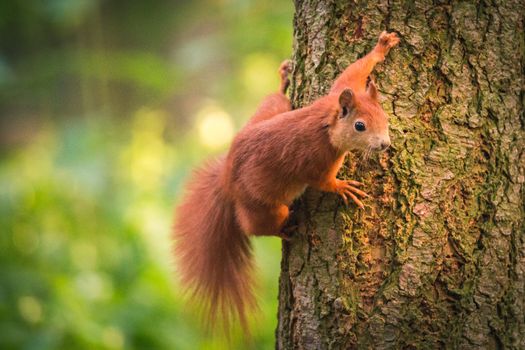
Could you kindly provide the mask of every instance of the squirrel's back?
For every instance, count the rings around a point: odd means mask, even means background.
[[[338,156],[337,151],[331,146],[327,130],[324,126],[331,111],[331,101],[328,97],[310,106],[281,114],[253,125],[248,125],[240,131],[234,140],[228,154],[229,180],[238,196],[249,194],[252,198],[264,202],[269,197],[272,201],[290,203],[304,188],[311,178],[326,170],[329,166]]]

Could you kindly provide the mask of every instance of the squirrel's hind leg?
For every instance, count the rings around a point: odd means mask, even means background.
[[[241,203],[236,203],[236,216],[243,231],[249,234],[260,236],[277,236],[285,238],[281,232],[283,226],[289,215],[289,208],[285,205],[270,206],[260,205],[253,205],[247,206]]]

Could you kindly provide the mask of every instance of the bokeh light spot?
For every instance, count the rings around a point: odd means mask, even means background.
[[[93,269],[96,267],[97,259],[97,247],[91,243],[83,242],[76,242],[71,248],[71,253],[70,251],[72,261],[75,267],[79,269]]]
[[[18,299],[18,308],[21,315],[25,320],[31,323],[37,323],[41,321],[42,317],[42,308],[40,302],[35,298],[31,296],[23,296]]]
[[[246,57],[243,62],[242,75],[244,85],[249,93],[253,95],[256,98],[260,98],[272,91],[277,91],[279,84],[279,80],[277,70],[279,63],[273,56],[263,53],[254,53]]]
[[[79,294],[89,300],[106,300],[110,298],[113,293],[113,287],[111,281],[99,274],[94,272],[84,272],[79,274],[75,280],[76,288]]]
[[[202,144],[210,148],[215,149],[225,145],[233,138],[234,128],[232,120],[229,114],[216,105],[209,104],[202,108],[197,115],[199,136]]]
[[[23,226],[17,226],[13,229],[12,240],[13,238],[13,243],[17,250],[24,254],[30,254],[34,253],[37,249],[40,242],[39,237],[33,229],[29,227],[21,225]]]
[[[157,190],[165,173],[165,158],[168,151],[163,136],[167,116],[165,112],[161,110],[154,110],[143,108],[136,113],[133,128],[133,137],[132,141],[122,154],[122,158],[123,168],[126,169],[124,176],[130,177],[137,189],[149,192]]]
[[[110,326],[111,327],[106,327],[103,331],[102,336],[102,340],[104,344],[105,345],[109,348],[114,349],[122,349],[124,346],[124,336],[121,331],[117,328]]]

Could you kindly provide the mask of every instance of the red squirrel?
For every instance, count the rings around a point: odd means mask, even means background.
[[[227,155],[212,161],[195,171],[181,203],[176,212],[177,216],[174,228],[175,252],[179,261],[182,285],[201,306],[212,325],[219,317],[227,328],[236,318],[247,331],[247,311],[256,306],[253,290],[253,264],[249,235],[275,235],[287,239],[283,229],[289,215],[289,205],[309,186],[323,191],[337,193],[348,205],[348,198],[364,209],[361,199],[369,195],[356,187],[363,185],[359,181],[337,179],[336,176],[344,161],[347,152],[353,150],[365,151],[386,149],[390,144],[387,117],[379,102],[379,94],[373,81],[367,81],[376,64],[384,60],[389,50],[399,42],[397,34],[383,32],[373,50],[349,66],[335,81],[327,95],[300,109],[291,110],[291,103],[285,94],[289,84],[290,63],[285,61],[280,68],[281,85],[279,91],[265,98],[253,116],[235,137]]]

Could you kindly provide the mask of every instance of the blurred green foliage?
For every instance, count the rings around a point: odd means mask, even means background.
[[[215,349],[246,348],[237,328],[230,345],[223,338],[203,333],[194,311],[181,296],[171,253],[170,231],[173,209],[192,168],[207,157],[225,151],[233,133],[247,120],[261,98],[279,86],[276,71],[280,62],[291,54],[292,4],[284,1],[218,0],[184,1],[62,0],[5,0],[0,3],[0,349]],[[275,238],[258,238],[254,240],[260,279],[259,299],[262,311],[252,318],[255,349],[273,348],[277,308],[277,288],[280,258],[280,241]]]

